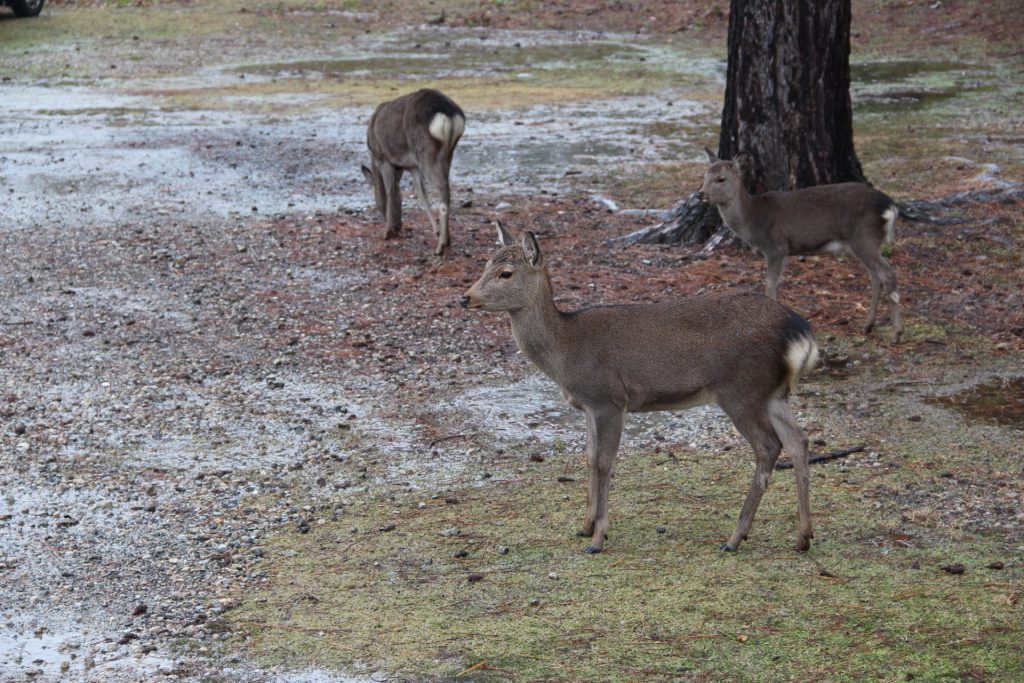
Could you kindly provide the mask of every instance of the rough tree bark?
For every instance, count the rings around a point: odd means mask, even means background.
[[[851,0],[731,0],[728,33],[728,58],[725,97],[717,155],[725,160],[742,150],[752,153],[756,164],[747,180],[751,193],[799,188],[821,184],[851,181],[866,182],[854,149],[849,71]],[[671,217],[661,224],[626,235],[618,241],[626,243],[705,243],[722,225],[715,207],[701,203],[692,193],[676,206]]]

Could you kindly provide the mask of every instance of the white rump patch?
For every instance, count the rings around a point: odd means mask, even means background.
[[[800,376],[810,371],[817,365],[819,356],[817,345],[811,337],[803,336],[791,342],[787,348],[785,358],[789,373],[788,383],[792,392],[795,388]]]
[[[898,215],[898,211],[895,206],[893,206],[883,212],[882,217],[886,223],[885,228],[885,241],[890,245],[894,243],[895,237],[895,225]]]
[[[450,117],[443,113],[439,112],[434,115],[428,127],[429,132],[432,137],[449,147],[454,146],[455,142],[461,137],[464,129],[464,118],[460,116]]]

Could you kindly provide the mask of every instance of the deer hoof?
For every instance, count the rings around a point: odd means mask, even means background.
[[[585,550],[585,553],[590,554],[597,554],[603,551],[601,548],[593,545],[589,545]]]
[[[800,552],[806,552],[810,547],[810,537],[801,534],[798,538],[796,546],[796,550]]]
[[[589,532],[584,529],[580,529],[582,530],[577,531],[575,535],[578,537],[588,537],[593,535],[593,531]]]
[[[738,547],[731,546],[728,542],[720,545],[720,550],[727,552],[736,552]]]

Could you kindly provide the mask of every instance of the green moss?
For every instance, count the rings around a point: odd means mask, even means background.
[[[752,469],[744,449],[670,462],[661,454],[631,453],[621,458],[612,499],[613,528],[605,553],[588,557],[573,532],[582,516],[586,493],[582,482],[557,483],[565,465],[556,458],[532,466],[528,476],[456,493],[458,505],[432,499],[420,510],[414,501],[371,497],[354,506],[343,520],[318,526],[308,535],[281,533],[266,547],[268,582],[263,590],[245,596],[230,618],[247,636],[236,644],[264,663],[379,670],[444,680],[485,661],[467,680],[667,680],[689,677],[747,681],[903,679],[908,673],[930,681],[980,668],[994,680],[1009,680],[1024,664],[1018,644],[1024,632],[1013,597],[1021,592],[1021,569],[1012,567],[995,576],[982,567],[1003,553],[995,539],[957,529],[928,528],[929,540],[904,546],[890,541],[897,530],[906,531],[897,506],[881,498],[877,505],[863,494],[892,475],[887,468],[813,469],[812,487],[818,541],[808,554],[790,550],[796,526],[792,474],[778,472],[747,542],[737,554],[722,553],[717,547],[732,529]],[[923,450],[906,449],[904,469],[926,464]],[[962,561],[969,570],[959,577],[943,573],[938,564]],[[941,468],[961,456],[950,452]]]

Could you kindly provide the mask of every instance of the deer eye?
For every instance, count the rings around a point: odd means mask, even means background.
[[[716,180],[716,182],[722,183],[720,182],[725,182],[725,177],[719,177]]]
[[[498,276],[502,279],[507,279],[512,277],[513,273],[510,271],[502,271]]]

